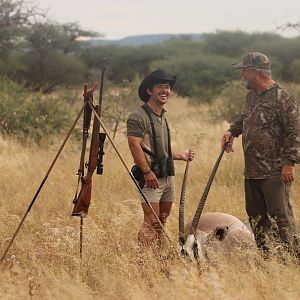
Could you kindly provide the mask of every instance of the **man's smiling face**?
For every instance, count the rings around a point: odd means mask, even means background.
[[[154,84],[152,90],[148,89],[147,90],[148,94],[149,93],[151,99],[160,104],[165,104],[167,101],[171,91],[171,87],[169,83],[164,84],[160,83],[156,83],[158,84]]]

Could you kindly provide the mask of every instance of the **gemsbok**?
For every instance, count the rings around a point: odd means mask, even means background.
[[[245,249],[248,248],[255,249],[256,247],[253,233],[249,230],[245,224],[236,217],[226,213],[218,212],[202,213],[203,208],[210,186],[206,188],[192,220],[185,227],[184,222],[184,203],[188,169],[189,162],[187,164],[183,182],[180,200],[179,215],[179,241],[181,254],[188,256],[193,260],[197,260],[200,261],[209,257],[210,252],[227,254],[231,253],[235,250]],[[212,183],[213,176],[211,176],[211,181]]]

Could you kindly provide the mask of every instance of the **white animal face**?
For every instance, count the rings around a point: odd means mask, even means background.
[[[193,262],[194,260],[203,261],[206,257],[205,253],[206,251],[206,247],[210,246],[210,243],[214,241],[222,241],[226,236],[228,232],[228,227],[217,227],[212,231],[208,233],[205,232],[200,230],[197,230],[195,235],[193,234],[189,234],[186,239],[185,243],[182,248],[181,246],[180,249],[181,253],[182,253],[188,256]]]
[[[207,238],[208,234],[202,231],[197,231],[197,236],[196,238],[194,234],[189,234],[186,239],[185,243],[182,248],[181,246],[180,249],[181,253],[182,253],[189,257],[192,261],[197,260],[201,261],[205,259],[203,248],[207,242]]]

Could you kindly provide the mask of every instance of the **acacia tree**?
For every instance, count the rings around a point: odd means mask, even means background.
[[[83,62],[78,59],[77,55],[81,47],[78,39],[81,37],[91,37],[98,36],[98,33],[83,30],[75,23],[60,24],[48,22],[33,24],[26,34],[26,42],[24,46],[23,57],[22,61],[25,66],[18,74],[36,89],[44,93],[51,92],[57,85],[72,85],[82,81],[86,73],[86,67]]]
[[[300,32],[300,22],[294,23],[289,22],[287,23],[277,27],[276,30],[285,31],[291,29],[298,30],[296,31]]]
[[[0,51],[1,55],[7,54],[7,52],[13,45],[16,40],[20,35],[21,29],[31,24],[38,17],[44,18],[42,11],[35,6],[31,5],[25,0],[1,0],[0,3]]]

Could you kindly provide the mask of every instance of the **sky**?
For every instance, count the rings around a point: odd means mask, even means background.
[[[282,31],[276,31],[277,27],[289,23],[300,23],[300,0],[254,0],[250,1],[240,0],[105,0],[34,0],[40,8],[46,9],[48,18],[60,23],[77,22],[83,29],[99,32],[106,39],[118,39],[134,35],[168,33],[177,34],[212,33],[218,30],[241,30],[247,32],[276,32],[287,37],[292,37],[300,35],[300,26],[298,30],[292,29]]]

